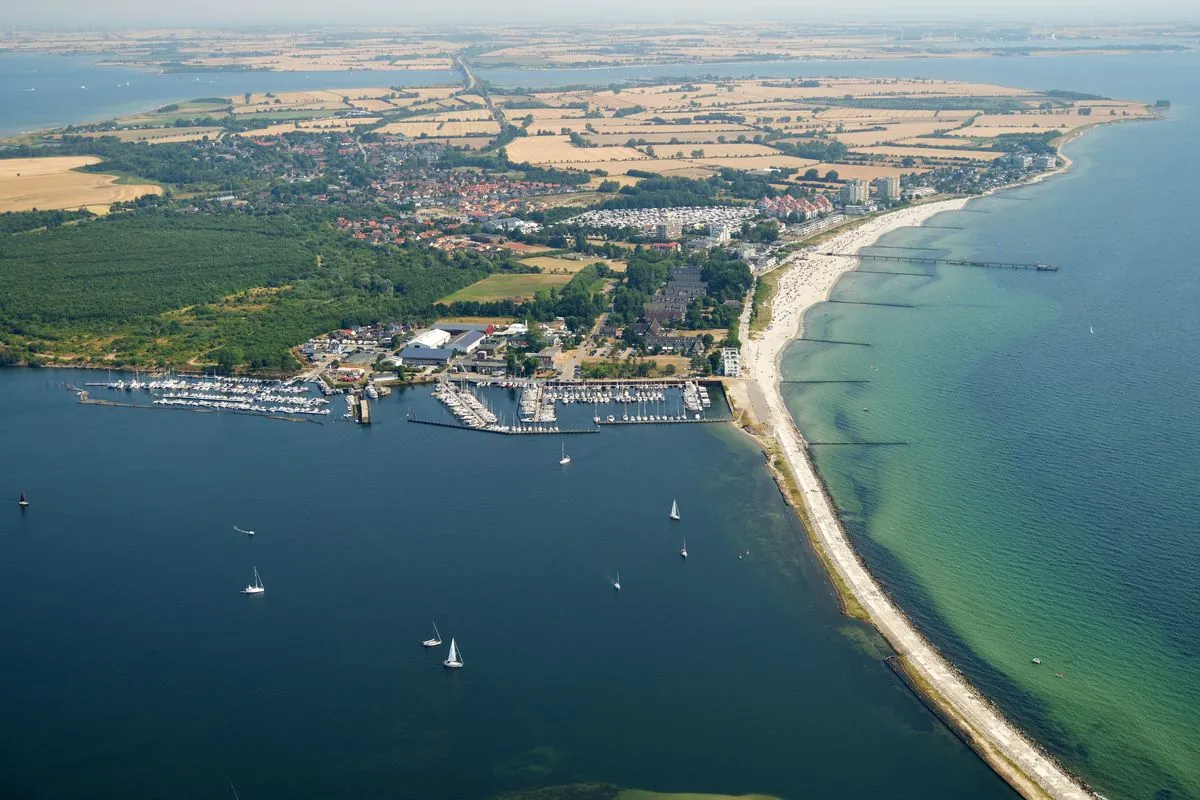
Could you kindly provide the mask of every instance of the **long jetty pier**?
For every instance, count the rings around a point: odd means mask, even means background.
[[[594,434],[599,432],[599,428],[561,428],[556,425],[531,425],[474,427],[452,422],[421,419],[413,416],[407,416],[408,422],[463,430],[514,436],[521,435],[567,435]]]
[[[1057,272],[1060,268],[1056,265],[1042,263],[1028,263],[993,261],[980,261],[961,259],[933,258],[917,256],[876,254],[870,253],[856,253],[852,254],[827,252],[823,255],[874,261],[919,263],[933,265],[948,265],[995,269],[1030,270],[1042,272]]]

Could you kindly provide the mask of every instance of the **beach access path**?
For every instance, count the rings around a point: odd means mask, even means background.
[[[896,652],[926,698],[941,710],[980,755],[1024,797],[1086,800],[1094,796],[1031,741],[973,688],[923,636],[883,591],[857,555],[807,452],[805,443],[784,402],[780,385],[780,358],[788,342],[803,334],[803,314],[812,306],[827,299],[840,276],[856,266],[856,259],[812,253],[792,257],[778,283],[769,325],[757,339],[749,335],[748,314],[743,317],[741,336],[743,344],[742,382],[745,392],[733,392],[748,403],[779,447],[795,477],[811,526],[809,533],[826,555],[826,560]],[[961,209],[968,200],[959,198],[912,207],[878,217],[821,245],[823,252],[851,254],[897,228],[920,225],[939,212]]]

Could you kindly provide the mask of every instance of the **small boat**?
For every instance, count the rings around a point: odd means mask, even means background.
[[[615,578],[612,583],[614,590],[620,591],[621,585],[618,571]]]
[[[18,505],[23,508],[28,507],[30,504],[25,493],[22,492],[18,501]]]
[[[671,520],[679,520],[680,516],[678,507],[677,502],[674,499],[669,516]]]
[[[243,595],[262,594],[265,590],[258,572],[256,566],[254,568],[254,583],[245,587],[242,591]]]
[[[565,443],[563,443],[562,446],[561,456],[559,462],[560,465],[565,465],[571,462],[571,458],[565,452]]]
[[[1089,326],[1089,332],[1091,335],[1095,335],[1094,327],[1090,325]]]
[[[1041,658],[1037,657],[1036,657],[1032,659],[1032,663],[1036,665],[1040,665],[1042,662]]]
[[[680,552],[683,559],[687,559],[688,555],[686,544],[686,538],[684,538],[682,547]]]
[[[433,636],[430,638],[423,641],[422,646],[429,648],[440,646],[443,643],[435,623],[433,623]]]
[[[457,647],[455,639],[452,636],[448,657],[442,662],[444,667],[448,669],[458,669],[464,666],[460,652]]]
[[[233,527],[235,531],[250,536],[254,536],[256,531],[250,530],[244,530],[239,527],[235,525]]]

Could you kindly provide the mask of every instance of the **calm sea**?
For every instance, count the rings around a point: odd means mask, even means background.
[[[0,136],[88,121],[104,120],[198,97],[234,97],[248,92],[293,91],[327,88],[363,88],[455,84],[460,79],[451,71],[424,71],[240,72],[161,73],[156,70],[143,71],[126,67],[98,66],[93,56],[55,56],[40,54],[0,53]]]
[[[502,791],[583,781],[662,790],[840,797],[1004,798],[1013,796],[888,670],[877,638],[841,616],[823,574],[752,445],[729,425],[647,426],[566,438],[571,465],[559,467],[560,438],[495,436],[407,423],[404,416],[445,417],[425,388],[397,394],[377,404],[375,425],[289,423],[241,416],[81,406],[56,382],[97,380],[97,373],[0,370],[0,494],[0,709],[0,795],[6,798],[227,797],[230,777],[244,798],[412,797],[485,798]],[[446,651],[421,648],[433,622],[460,643],[467,667],[453,674],[440,668]],[[261,597],[240,595],[256,565],[267,589]],[[571,406],[563,424],[588,424],[594,409]],[[678,524],[666,517],[674,497],[683,512]],[[14,501],[27,490],[33,505],[22,514]],[[617,595],[608,580],[619,571],[623,589]]]

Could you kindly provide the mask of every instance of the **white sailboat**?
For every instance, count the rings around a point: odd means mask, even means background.
[[[248,586],[242,590],[242,593],[248,595],[263,593],[265,590],[258,572],[256,566],[254,568],[254,583]]]
[[[433,628],[434,635],[430,638],[423,641],[422,644],[425,648],[430,648],[439,646],[443,643],[440,634],[434,621]]]
[[[619,572],[617,572],[615,578],[612,583],[614,590],[620,591],[621,587]]]
[[[18,504],[21,508],[27,508],[30,504],[26,494],[22,492],[19,499]]]
[[[452,637],[448,656],[443,662],[443,666],[449,669],[458,669],[464,666],[460,652],[457,647],[455,639]]]
[[[688,555],[686,544],[686,536],[683,541],[683,544],[680,552],[683,559],[687,559]]]
[[[244,530],[234,524],[234,530],[238,532],[250,536],[254,536],[256,531],[250,530]]]
[[[571,462],[571,458],[565,452],[565,441],[562,444],[561,456],[559,462],[560,465],[565,465]]]
[[[669,515],[670,519],[675,520],[679,520],[680,516],[678,507],[677,502],[673,499],[671,510]]]

